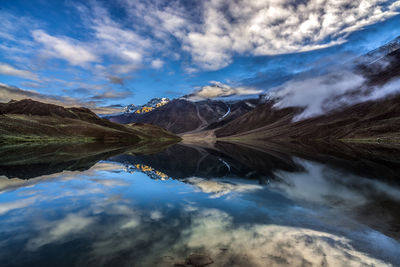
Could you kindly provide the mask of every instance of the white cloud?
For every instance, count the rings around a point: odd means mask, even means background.
[[[337,97],[353,90],[357,89],[364,83],[365,79],[361,76],[348,71],[344,71],[331,74],[295,81],[290,81],[269,93],[270,96],[278,100],[274,107],[280,108],[293,107],[303,107],[306,109],[295,119],[303,119],[322,114],[337,106],[337,102],[333,102]]]
[[[33,73],[27,70],[24,70],[18,69],[8,64],[4,63],[0,63],[0,74],[6,75],[15,76],[31,80],[39,81],[39,79],[36,74]]]
[[[197,91],[189,95],[188,98],[194,100],[198,100],[211,98],[224,97],[232,96],[237,95],[250,95],[259,94],[263,91],[262,90],[252,89],[254,88],[238,87],[231,87],[228,85],[221,83],[222,82],[211,81],[209,85],[203,87]]]
[[[62,37],[55,37],[48,34],[41,30],[35,30],[31,32],[34,40],[44,45],[45,49],[43,52],[49,56],[56,58],[60,58],[66,60],[72,65],[85,65],[86,63],[99,61],[99,58],[93,53],[92,53],[90,48],[82,44],[77,41],[70,38]]]
[[[164,61],[163,61],[159,59],[156,59],[152,61],[151,64],[153,68],[159,69],[164,65]]]
[[[125,67],[125,69],[134,70],[141,66],[147,56],[151,56],[152,50],[156,49],[157,47],[152,40],[135,31],[135,27],[130,27],[124,26],[112,19],[108,11],[99,4],[94,2],[92,5],[90,10],[84,7],[82,7],[80,11],[82,16],[86,18],[86,27],[93,30],[95,39],[93,42],[99,54],[105,55],[111,57],[113,60],[122,61],[117,64]],[[127,72],[121,71],[118,73],[125,73]]]

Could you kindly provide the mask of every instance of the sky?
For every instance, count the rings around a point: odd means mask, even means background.
[[[11,99],[32,98],[67,106],[80,105],[92,108],[107,107],[111,109],[120,105],[143,104],[155,97],[176,98],[185,95],[191,95],[198,99],[237,95],[245,97],[265,92],[301,75],[314,75],[328,69],[332,65],[345,63],[400,36],[400,1],[366,0],[261,0],[147,1],[118,0],[114,1],[88,0],[83,1],[69,0],[0,0],[0,98],[3,103]]]

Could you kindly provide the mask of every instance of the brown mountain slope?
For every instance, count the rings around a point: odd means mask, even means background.
[[[280,110],[272,108],[272,103],[268,103],[248,113],[216,131],[216,137],[228,137],[254,139],[287,140],[295,139],[298,140],[326,140],[326,141],[339,139],[370,140],[384,139],[389,140],[400,140],[400,96],[397,96],[379,101],[371,101],[359,104],[328,114],[296,122],[292,121],[294,116],[300,112],[300,109],[289,108]]]
[[[122,125],[100,118],[88,109],[84,108],[65,108],[60,106],[42,103],[28,99],[18,101],[14,101],[4,104],[0,104],[0,141],[4,143],[13,142],[21,142],[36,141],[51,142],[49,141],[60,142],[104,141],[111,142],[123,142],[136,143],[142,140],[155,139],[172,139],[179,140],[179,138],[163,129],[152,125]]]

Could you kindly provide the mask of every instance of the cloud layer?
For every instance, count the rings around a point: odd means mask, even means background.
[[[164,63],[154,55],[168,49],[179,47],[176,53],[164,53],[165,57],[180,57],[186,53],[190,55],[191,61],[196,67],[188,67],[188,71],[199,70],[216,70],[229,65],[235,55],[248,56],[273,55],[308,51],[328,47],[346,42],[346,36],[367,26],[382,21],[398,14],[400,6],[396,2],[380,0],[358,1],[315,0],[305,1],[281,0],[272,1],[242,0],[234,1],[210,0],[189,4],[179,1],[172,1],[162,4],[156,0],[148,2],[123,0],[119,3],[133,26],[126,27],[115,21],[104,7],[95,1],[90,6],[78,5],[77,9],[84,19],[86,27],[92,31],[96,42],[92,47],[100,54],[119,58],[129,65],[148,64],[154,68],[160,68]],[[53,37],[41,31],[32,32],[36,40],[46,44],[51,43],[51,48],[59,51],[61,55],[72,64],[78,65],[87,61],[96,61],[97,57],[70,39]],[[83,56],[71,58],[71,47],[76,47],[75,54]]]
[[[340,1],[332,0],[322,1],[318,0],[304,1],[283,0],[271,1],[244,0],[232,1],[208,0],[199,4],[200,14],[198,20],[189,19],[191,12],[174,2],[168,6],[154,10],[153,6],[146,11],[152,18],[145,17],[149,23],[157,21],[161,28],[156,30],[158,34],[171,34],[181,42],[182,50],[189,52],[193,61],[200,69],[213,70],[222,68],[230,64],[234,55],[272,55],[307,51],[324,48],[345,42],[348,35],[366,26],[383,20],[398,14],[399,5],[390,1],[375,0],[367,1]]]

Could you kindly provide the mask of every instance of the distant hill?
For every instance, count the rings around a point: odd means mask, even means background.
[[[152,125],[139,124],[131,125],[123,125],[111,122],[105,119],[100,118],[94,113],[86,108],[65,108],[60,106],[34,101],[26,98],[25,100],[15,101],[0,104],[0,142],[4,143],[25,142],[86,142],[102,141],[111,142],[121,142],[136,143],[143,140],[160,139],[175,139],[180,140],[175,135],[159,127]]]

